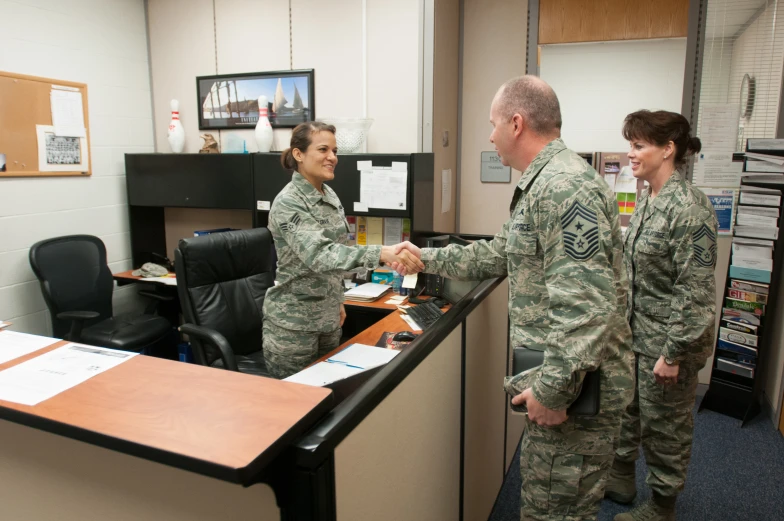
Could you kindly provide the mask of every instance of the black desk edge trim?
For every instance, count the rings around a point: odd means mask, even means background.
[[[306,467],[315,467],[332,453],[335,447],[358,425],[433,351],[437,348],[446,337],[462,323],[465,319],[506,277],[485,280],[479,284],[443,316],[443,321],[424,331],[408,348],[395,358],[351,396],[342,402],[325,416],[308,434],[293,444],[297,464]]]
[[[0,406],[0,419],[93,445],[183,470],[233,483],[249,486],[257,482],[256,476],[295,440],[326,412],[331,408],[334,396],[331,392],[321,402],[246,466],[241,468],[229,467],[160,449],[38,416],[34,414]]]

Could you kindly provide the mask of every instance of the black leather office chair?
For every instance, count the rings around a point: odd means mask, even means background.
[[[175,253],[179,295],[185,321],[179,330],[189,336],[196,362],[204,365],[259,375],[267,375],[262,348],[262,307],[267,289],[274,284],[273,242],[270,232],[264,228],[217,233],[180,240]]]
[[[113,291],[113,278],[108,266],[105,246],[99,238],[88,235],[72,235],[43,240],[33,245],[29,252],[30,266],[40,282],[44,298],[51,315],[54,336],[72,341],[110,348],[139,352],[161,340],[173,330],[169,321],[159,316],[149,315],[113,315],[112,295]]]

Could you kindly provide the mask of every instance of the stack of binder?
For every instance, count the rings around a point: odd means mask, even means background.
[[[748,139],[746,143],[745,160],[744,169],[745,175],[753,179],[762,176],[774,176],[780,178],[784,178],[784,139]]]
[[[389,285],[373,283],[365,283],[349,290],[344,293],[345,299],[348,301],[365,302],[373,302],[392,289]]]

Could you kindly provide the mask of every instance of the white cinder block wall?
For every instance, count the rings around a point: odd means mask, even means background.
[[[609,151],[627,151],[629,144],[621,135],[624,118],[630,113],[640,109],[681,111],[686,48],[686,38],[670,39],[573,44],[546,45],[541,48],[540,76],[554,88],[559,98],[563,119],[562,136],[567,146],[574,150],[582,152]]]
[[[11,72],[86,83],[88,87],[89,120],[91,137],[92,178],[0,178],[0,319],[13,320],[15,330],[39,334],[51,334],[51,323],[38,283],[29,267],[28,254],[30,246],[38,240],[68,234],[91,234],[99,236],[106,244],[110,269],[115,272],[131,268],[124,168],[124,152],[153,152],[154,146],[144,0],[85,0],[81,1],[49,0],[0,0],[0,19],[4,28],[0,32],[0,70]],[[115,289],[115,312],[139,309],[141,303],[133,286]]]

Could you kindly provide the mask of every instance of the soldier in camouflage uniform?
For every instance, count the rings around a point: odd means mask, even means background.
[[[444,248],[420,250],[426,271],[457,279],[476,280],[509,275],[510,343],[545,352],[544,363],[529,386],[514,377],[511,384],[521,393],[512,400],[514,404],[526,403],[528,420],[521,447],[522,502],[521,515],[522,520],[553,521],[595,520],[613,458],[613,447],[619,433],[621,417],[633,394],[633,356],[631,350],[631,332],[625,318],[627,284],[622,262],[622,240],[616,198],[596,172],[559,139],[561,117],[557,98],[551,88],[539,78],[526,76],[510,80],[497,93],[491,109],[492,140],[504,164],[523,170],[511,207],[511,217],[491,241],[477,241],[466,247],[451,245]],[[601,374],[601,411],[596,417],[567,417],[565,410],[578,397],[586,371],[596,370]]]
[[[667,112],[640,111],[627,116],[623,134],[631,143],[630,158],[634,176],[650,182],[638,203],[626,233],[624,261],[630,282],[627,316],[633,332],[633,349],[636,355],[638,384],[634,400],[624,415],[621,436],[606,493],[608,498],[629,504],[635,499],[635,463],[641,442],[649,470],[647,481],[653,492],[652,499],[633,510],[615,517],[615,521],[669,521],[675,519],[675,500],[684,486],[691,449],[693,429],[692,410],[695,402],[699,371],[704,365],[714,346],[715,312],[715,276],[717,220],[707,197],[684,178],[677,168],[684,163],[686,156],[700,150],[700,140],[689,137],[690,127],[683,115]]]
[[[282,153],[283,167],[294,171],[291,182],[277,195],[271,207],[268,226],[274,239],[278,260],[276,285],[268,289],[263,307],[263,344],[265,360],[269,373],[276,378],[288,377],[339,346],[344,316],[343,272],[359,267],[376,268],[383,262],[404,261],[412,271],[423,265],[406,251],[402,258],[394,255],[392,246],[347,246],[348,225],[341,203],[333,190],[323,182],[334,179],[334,168],[337,162],[334,126],[313,122],[299,125],[292,134],[291,147]]]

